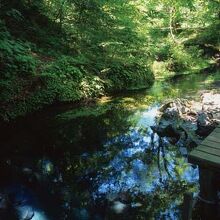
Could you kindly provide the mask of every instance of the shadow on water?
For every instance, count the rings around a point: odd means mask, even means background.
[[[187,97],[195,100],[204,89],[208,90],[216,88],[215,76],[196,75],[174,81],[157,82],[150,90],[130,93],[115,97],[104,97],[93,106],[76,108],[66,107],[62,109],[48,109],[42,112],[20,119],[15,122],[1,126],[1,161],[0,208],[6,206],[2,201],[9,201],[20,215],[26,215],[29,205],[30,215],[34,213],[33,220],[66,219],[147,219],[179,219],[183,193],[188,191],[197,192],[198,170],[186,162],[187,149],[182,146],[171,145],[166,139],[153,133],[150,127],[155,124],[158,109],[164,100]],[[13,195],[13,199],[6,198],[8,194]]]

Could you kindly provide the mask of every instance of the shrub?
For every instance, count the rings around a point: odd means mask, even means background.
[[[154,78],[153,73],[147,67],[136,64],[131,65],[127,66],[122,64],[121,65],[110,67],[107,73],[107,77],[110,81],[111,85],[110,90],[119,90],[117,91],[124,90],[129,90],[141,88],[145,88],[150,87],[148,86],[152,84]]]

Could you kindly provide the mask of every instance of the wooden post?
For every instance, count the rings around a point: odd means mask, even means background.
[[[217,206],[216,202],[217,196],[217,190],[214,183],[214,179],[215,175],[214,171],[204,168],[199,167],[199,172],[200,180],[199,178],[200,184],[200,196],[202,201],[201,202],[202,206],[201,207],[202,219],[207,220],[213,220],[217,219]]]
[[[192,215],[193,201],[193,193],[189,192],[187,193],[185,193],[184,196],[183,206],[182,215],[182,219],[185,220],[190,220],[192,219]]]

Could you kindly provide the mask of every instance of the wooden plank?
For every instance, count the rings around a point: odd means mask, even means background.
[[[194,160],[203,161],[205,162],[203,163],[208,163],[214,165],[218,167],[220,167],[220,160],[219,156],[213,155],[214,154],[209,154],[206,152],[201,151],[196,148],[197,149],[195,149],[191,152],[189,156],[190,158],[194,158]]]
[[[198,165],[205,166],[205,167],[220,168],[220,124],[204,141],[189,154],[188,158],[189,162],[194,163]]]
[[[220,146],[218,149],[208,146],[204,145],[201,145],[195,149],[201,151],[208,153],[206,154],[209,154],[214,155],[219,157],[219,164],[220,162]]]
[[[215,156],[215,155],[208,154],[204,152],[197,150],[197,148],[195,149],[189,154],[188,161],[191,163],[195,163],[195,164],[207,167],[212,166],[210,167],[216,168],[220,168],[220,160],[219,156]]]
[[[215,128],[213,132],[220,133],[220,128],[218,127],[216,128]]]
[[[213,142],[220,143],[220,139],[217,134],[219,133],[215,133],[213,132],[212,134],[208,136],[205,140],[209,140]]]
[[[216,132],[215,130],[208,136],[215,136],[219,138],[220,136],[220,132]]]
[[[201,145],[205,145],[213,148],[220,149],[220,143],[218,143],[209,139],[205,139],[201,144]],[[201,146],[199,145],[197,148],[198,148]]]

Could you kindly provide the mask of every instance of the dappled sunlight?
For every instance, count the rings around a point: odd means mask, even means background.
[[[114,197],[117,198],[117,196],[123,193],[128,194],[131,196],[146,195],[146,199],[159,191],[161,191],[169,185],[176,184],[176,182],[187,181],[187,183],[194,184],[198,181],[198,170],[191,167],[183,157],[181,151],[175,146],[171,147],[165,139],[164,141],[166,154],[163,152],[159,145],[159,138],[155,133],[155,136],[150,128],[150,126],[154,125],[158,109],[157,105],[143,111],[137,112],[135,127],[131,127],[127,133],[116,136],[104,143],[104,149],[98,153],[94,153],[94,157],[98,161],[104,160],[106,163],[100,163],[97,169],[97,175],[92,179],[93,185],[93,199],[97,200]],[[178,205],[181,203],[181,194],[176,197],[172,204]],[[139,202],[145,207],[149,206],[142,203],[144,201],[136,199],[135,202]],[[85,169],[82,163],[82,170]],[[131,99],[125,99],[130,101]]]
[[[202,96],[204,103],[210,104],[214,106],[217,105],[215,106],[220,106],[220,94],[210,93],[205,93],[205,91],[202,95]]]
[[[187,162],[194,149],[214,128],[220,120],[220,54],[219,33],[220,27],[219,0],[202,1],[198,0],[131,0],[36,0],[11,1],[3,0],[0,4],[0,144],[0,220],[105,220],[182,219],[182,205],[189,193],[199,193],[199,168]],[[208,145],[204,145],[199,154],[206,153]],[[216,156],[217,149],[213,148],[212,157]]]
[[[107,96],[103,96],[102,98],[98,99],[98,104],[101,103],[99,104],[103,104],[111,102],[113,99],[113,97]]]

